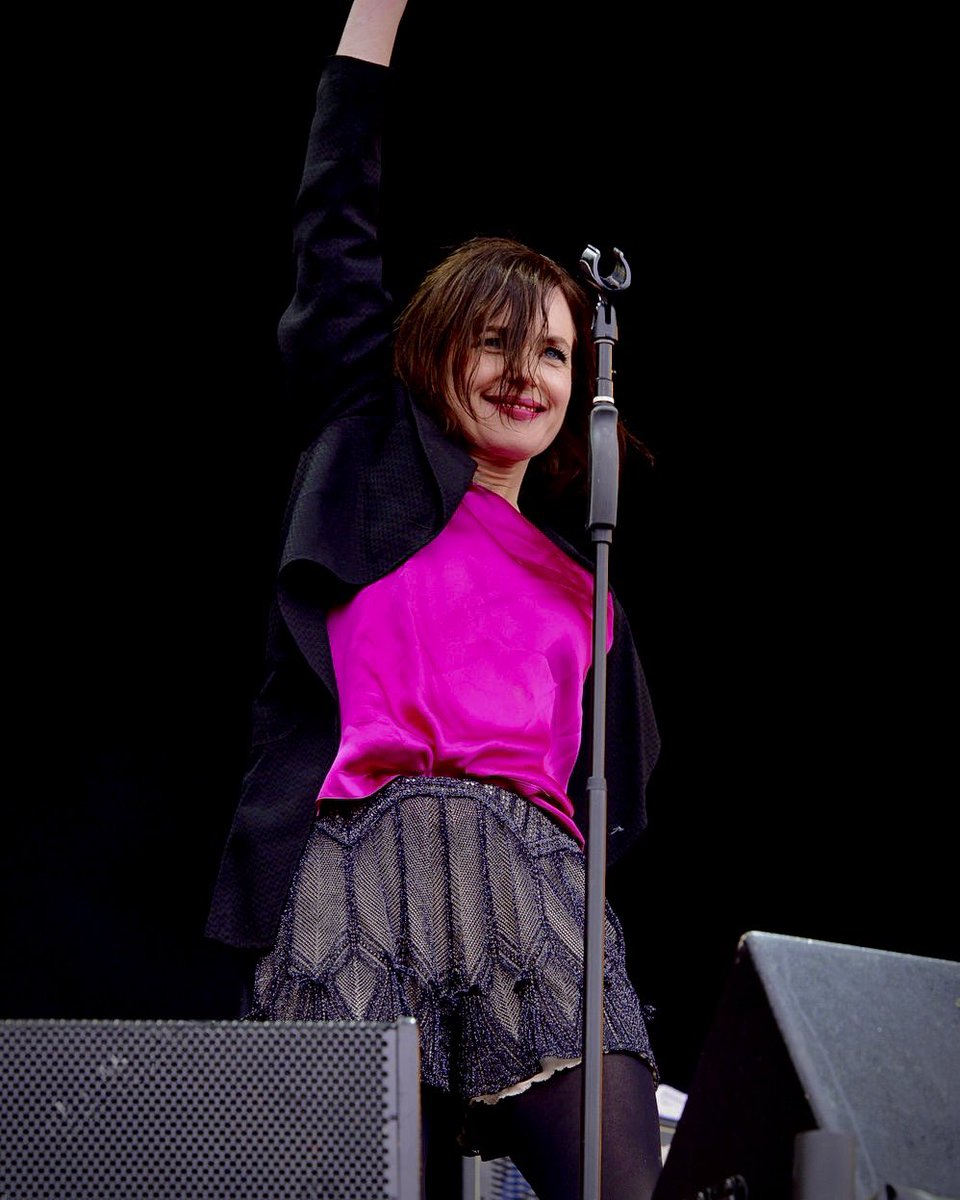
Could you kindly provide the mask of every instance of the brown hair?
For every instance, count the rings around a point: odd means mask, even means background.
[[[589,418],[595,387],[595,351],[592,332],[593,312],[589,290],[552,259],[509,237],[475,237],[462,244],[430,270],[397,319],[393,366],[399,378],[448,435],[462,439],[462,426],[456,405],[469,412],[469,370],[474,349],[491,320],[503,317],[504,381],[521,376],[525,347],[532,332],[546,327],[548,303],[558,290],[569,304],[576,336],[572,350],[572,393],[565,421],[553,444],[530,464],[552,491],[561,491],[573,484],[587,484]],[[619,431],[621,457],[630,436],[622,426]],[[452,378],[454,397],[448,396],[448,382]]]

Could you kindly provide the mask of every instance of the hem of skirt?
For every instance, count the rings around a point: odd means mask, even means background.
[[[582,1062],[582,1058],[562,1059],[547,1056],[542,1060],[543,1068],[539,1073],[499,1091],[475,1096],[470,1099],[469,1103],[492,1105],[507,1097],[521,1094],[529,1089],[534,1083],[543,1082],[561,1071],[577,1066]]]
[[[462,1103],[492,1105],[511,1095],[520,1094],[536,1083],[544,1082],[560,1070],[575,1067],[582,1063],[579,1047],[533,1052],[528,1068],[522,1074],[505,1072],[498,1078],[474,1081],[473,1086],[452,1087],[449,1078],[434,1078],[429,1070],[422,1072],[422,1082],[458,1097]],[[658,1065],[652,1052],[632,1041],[624,1043],[607,1041],[603,1054],[628,1054],[642,1061],[651,1073],[655,1087],[661,1082]],[[478,1085],[483,1087],[483,1091],[475,1090]]]

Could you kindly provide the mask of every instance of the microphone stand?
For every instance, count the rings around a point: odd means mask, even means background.
[[[585,993],[583,1015],[583,1058],[581,1178],[581,1200],[600,1200],[601,1184],[602,1079],[604,1035],[603,991],[606,897],[605,893],[607,804],[605,769],[607,611],[609,587],[609,550],[616,522],[619,474],[618,414],[613,399],[613,346],[617,340],[616,316],[609,294],[626,289],[630,282],[630,269],[621,252],[614,248],[618,263],[611,275],[603,278],[598,271],[599,250],[589,245],[579,260],[592,285],[599,290],[593,326],[597,366],[597,387],[590,419],[590,502],[587,526],[597,550],[594,582],[592,772],[588,780],[588,820],[584,947]]]

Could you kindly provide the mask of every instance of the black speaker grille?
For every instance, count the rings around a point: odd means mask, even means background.
[[[406,1154],[419,1154],[419,1112],[401,1133],[397,1059],[411,1063],[409,1037],[416,1037],[415,1023],[44,1021],[1,1022],[3,1066],[0,1111],[0,1196],[7,1200],[233,1200],[283,1198],[330,1200],[400,1200],[400,1142]]]

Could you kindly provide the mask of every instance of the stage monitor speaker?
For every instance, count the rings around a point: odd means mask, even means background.
[[[0,1020],[2,1071],[0,1078],[0,1196],[29,1200],[420,1200],[419,1040],[416,1023],[282,1021]]]
[[[839,1183],[823,1200],[850,1195],[860,1200],[923,1192],[955,1200],[960,1192],[960,964],[950,961],[751,931],[741,938],[655,1191],[655,1200],[711,1200],[742,1195],[754,1200],[789,1200],[803,1194],[803,1179],[795,1179],[796,1145],[814,1130],[832,1131],[852,1140],[855,1158],[848,1191]]]

